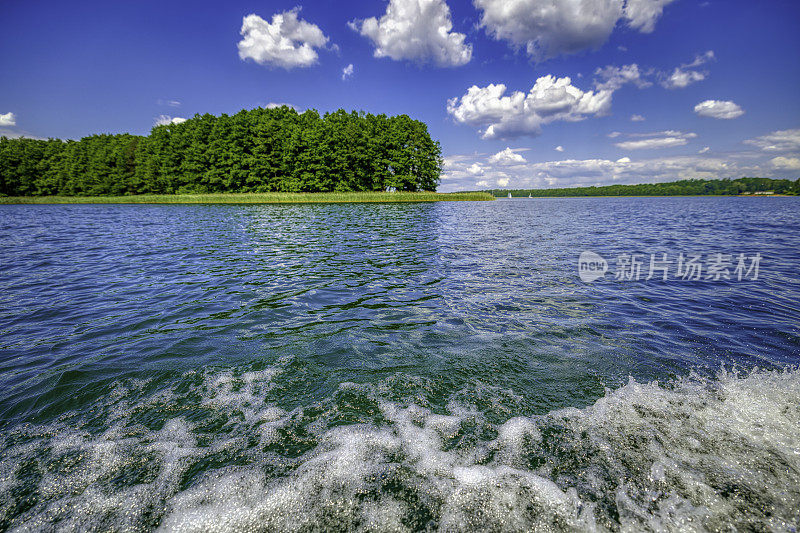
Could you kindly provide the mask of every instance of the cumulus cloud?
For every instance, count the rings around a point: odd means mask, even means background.
[[[451,67],[463,65],[469,62],[472,56],[472,44],[465,44],[465,34],[454,32],[449,8],[444,0],[390,0],[385,14],[379,19],[374,17],[350,22],[350,27],[372,41],[375,46],[374,57],[388,57],[395,60],[408,60],[422,63],[432,62],[438,66]]]
[[[483,168],[477,163],[473,163],[473,164],[466,168],[466,172],[472,175],[478,176],[483,174]]]
[[[683,70],[678,67],[672,73],[663,83],[663,87],[670,89],[677,89],[684,88],[694,83],[702,81],[706,78],[707,73],[690,70]]]
[[[614,91],[619,89],[626,84],[632,84],[640,88],[646,88],[653,84],[645,79],[637,64],[632,64],[619,67],[609,65],[603,68],[599,68],[594,72],[598,79],[594,82],[598,90],[610,90]]]
[[[564,54],[572,54],[587,49],[597,48],[606,42],[619,20],[626,20],[629,26],[644,33],[652,32],[665,6],[674,0],[474,0],[475,6],[482,11],[480,24],[494,39],[507,41],[516,48],[524,48],[531,57],[538,61]]]
[[[625,17],[631,27],[638,30],[643,33],[653,33],[656,21],[661,17],[664,7],[675,0],[627,0],[624,11]]]
[[[753,145],[766,152],[791,152],[800,151],[800,129],[792,129],[788,130],[782,130],[773,132],[769,134],[752,139],[744,141],[747,144]]]
[[[0,114],[0,127],[11,127],[16,125],[16,116],[13,112],[9,112],[4,114]]]
[[[480,127],[483,138],[511,138],[522,135],[539,135],[542,125],[556,121],[579,121],[592,116],[601,116],[609,113],[613,93],[629,83],[643,89],[653,84],[644,78],[644,74],[636,64],[620,66],[611,65],[595,70],[595,91],[584,91],[573,85],[570,77],[558,78],[551,76],[540,77],[528,93],[516,91],[506,95],[507,87],[503,84],[491,84],[485,87],[472,86],[463,97],[449,99],[447,107],[448,112],[457,122]]]
[[[348,64],[347,66],[343,68],[342,73],[342,80],[345,80],[354,74],[354,65],[352,64]]]
[[[774,158],[770,160],[772,167],[779,170],[800,170],[800,158],[793,157],[789,158],[781,156]]]
[[[741,107],[732,101],[707,100],[697,104],[694,108],[694,112],[700,116],[718,119],[734,119],[742,116],[745,112]]]
[[[556,121],[579,121],[591,116],[597,116],[607,114],[610,108],[613,90],[602,90],[585,92],[572,85],[570,77],[558,78],[551,76],[545,76],[539,78],[527,94],[517,90],[506,96],[505,84],[491,84],[485,87],[471,86],[465,95],[450,99],[447,104],[447,110],[456,122],[479,127],[484,139],[503,138],[510,138],[523,135],[538,135],[541,131],[541,125]]]
[[[690,139],[696,138],[698,134],[671,131],[667,131],[643,134],[631,134],[627,137],[635,139],[616,143],[616,146],[622,149],[629,150],[666,148],[686,145]]]
[[[708,72],[704,70],[698,70],[701,66],[713,60],[715,56],[713,51],[709,51],[703,54],[697,55],[693,61],[689,63],[682,64],[671,72],[661,72],[651,68],[644,69],[636,64],[620,66],[609,65],[595,70],[595,87],[599,89],[617,90],[628,83],[640,88],[646,88],[652,86],[654,81],[659,81],[662,86],[669,89],[675,89],[684,88],[692,84],[706,79]]]
[[[527,163],[513,166],[501,166],[490,162],[486,156],[475,154],[468,156],[454,156],[442,177],[441,191],[471,190],[510,186],[514,188],[538,188],[561,187],[661,182],[695,178],[705,179],[732,178],[755,175],[764,176],[780,176],[789,168],[779,168],[782,164],[793,165],[792,161],[779,160],[776,165],[769,161],[758,163],[744,161],[740,158],[718,157],[707,155],[694,155],[640,159],[625,157],[616,160],[602,159],[588,159],[580,160],[570,159]],[[481,176],[473,176],[466,169],[478,162],[482,171]]]
[[[715,59],[714,51],[707,51],[706,53],[696,56],[694,60],[690,63],[676,67],[672,73],[668,75],[662,75],[662,86],[668,89],[682,89],[694,83],[704,80],[708,75],[707,71],[696,70],[697,68]]]
[[[244,17],[240,33],[244,37],[238,44],[239,57],[243,60],[252,59],[258,64],[285,68],[287,70],[298,67],[308,67],[318,62],[318,55],[316,49],[325,46],[329,40],[317,26],[298,18],[299,8],[272,15],[271,24],[254,13]]]
[[[555,147],[555,151],[562,152],[564,151],[564,147],[560,145]]]
[[[642,122],[646,120],[644,116],[637,114],[633,114],[630,119],[633,122]]]
[[[188,119],[181,117],[172,117],[168,115],[162,115],[157,116],[154,122],[154,126],[166,125],[175,124],[179,124],[184,122]]]
[[[527,163],[526,162],[525,158],[509,147],[493,155],[489,158],[489,162],[501,165],[510,165]]]

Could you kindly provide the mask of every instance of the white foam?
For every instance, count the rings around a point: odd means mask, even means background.
[[[270,369],[251,373],[208,373],[203,376],[201,407],[227,416],[234,429],[201,437],[199,424],[184,416],[167,417],[162,427],[153,431],[135,421],[148,408],[166,410],[178,399],[172,390],[161,390],[142,400],[137,393],[129,400],[121,385],[113,396],[109,427],[98,435],[58,423],[45,427],[26,426],[14,430],[19,442],[3,446],[0,454],[0,517],[9,518],[15,487],[20,486],[18,465],[35,463],[42,473],[36,482],[38,498],[30,510],[13,518],[10,529],[141,529],[158,525],[163,531],[212,531],[332,529],[345,527],[373,531],[395,531],[433,527],[444,531],[525,530],[555,531],[764,529],[786,531],[800,520],[800,371],[755,372],[746,377],[723,373],[715,381],[689,377],[666,385],[631,382],[584,409],[564,409],[539,417],[514,417],[495,427],[473,406],[451,401],[447,413],[435,413],[424,407],[379,401],[384,422],[326,428],[322,422],[336,410],[304,424],[318,429],[311,450],[296,459],[281,457],[267,446],[283,442],[280,432],[301,420],[302,411],[288,412],[262,399],[279,371]],[[194,465],[220,454],[246,459],[233,465],[205,469],[199,477],[188,476]],[[114,481],[134,466],[145,466],[148,475],[134,484]],[[497,435],[492,439],[459,441],[468,427],[479,428],[475,435]],[[341,390],[368,391],[364,386],[344,385]]]

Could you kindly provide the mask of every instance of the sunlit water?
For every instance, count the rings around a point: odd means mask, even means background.
[[[174,206],[0,206],[0,530],[240,531],[307,530],[553,530],[796,530],[800,511],[800,198],[613,199],[518,200],[475,203],[368,205]],[[576,258],[586,249],[610,259],[625,253],[763,254],[758,280],[682,281],[579,281]]]

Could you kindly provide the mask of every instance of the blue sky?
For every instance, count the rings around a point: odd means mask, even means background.
[[[795,0],[708,0],[393,0],[389,2],[272,1],[252,2],[58,2],[7,0],[0,4],[0,135],[71,138],[106,132],[146,134],[156,121],[187,118],[197,113],[234,113],[240,109],[282,103],[323,112],[340,108],[391,114],[404,113],[427,123],[433,136],[441,141],[446,163],[440,191],[502,187],[543,187],[662,181],[694,177],[800,177],[800,4]]]

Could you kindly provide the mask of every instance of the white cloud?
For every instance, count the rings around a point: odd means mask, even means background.
[[[16,116],[13,112],[9,112],[4,114],[0,114],[0,127],[10,127],[16,125]]]
[[[706,153],[710,151],[710,147],[706,146],[698,151],[698,154],[702,154]]]
[[[673,72],[662,80],[661,85],[668,89],[682,89],[692,84],[703,80],[708,76],[708,72],[696,70],[695,69],[715,59],[714,52],[709,50],[705,53],[697,56],[691,63],[685,64],[675,68]]]
[[[646,120],[644,116],[637,114],[633,114],[630,119],[633,122],[642,122]]]
[[[465,44],[465,34],[454,32],[449,8],[444,0],[390,0],[385,14],[379,19],[373,17],[363,20],[356,20],[349,23],[350,27],[371,40],[375,46],[374,57],[388,57],[395,60],[408,60],[422,63],[430,61],[439,66],[452,67],[463,65],[469,62],[472,56],[472,44]]]
[[[510,165],[527,163],[526,162],[525,158],[521,155],[517,153],[509,147],[495,154],[489,158],[489,162],[501,165]]]
[[[179,124],[184,122],[188,119],[181,117],[172,117],[168,115],[162,115],[157,116],[154,122],[154,126],[174,124]]]
[[[473,175],[482,175],[483,173],[483,168],[477,163],[475,163],[468,167],[467,166],[466,172]]]
[[[652,86],[654,80],[658,80],[663,87],[670,89],[684,88],[694,83],[704,80],[708,75],[707,71],[697,70],[703,65],[715,59],[714,51],[709,51],[703,54],[697,55],[692,62],[683,64],[675,68],[672,73],[660,72],[652,68],[644,69],[635,63],[619,67],[611,65],[595,69],[595,88],[600,89],[606,89],[615,91],[627,84],[632,84],[641,89]]]
[[[555,151],[562,152],[564,151],[564,147],[560,145],[556,147],[555,146]]]
[[[563,54],[572,54],[585,49],[598,48],[607,41],[619,20],[625,19],[631,27],[645,33],[653,32],[656,20],[661,16],[664,6],[674,0],[474,0],[475,7],[483,11],[480,24],[495,39],[508,41],[514,47],[524,47],[527,53],[536,60],[543,60]]]
[[[694,112],[700,116],[718,119],[734,119],[740,117],[745,113],[743,109],[732,101],[707,100],[697,104],[694,108]]]
[[[654,31],[656,22],[661,16],[663,12],[663,8],[674,0],[628,0],[626,3],[624,13],[629,22],[629,25],[643,33],[650,33]]]
[[[624,150],[653,149],[673,147],[686,145],[690,140],[698,136],[694,133],[683,133],[679,131],[665,131],[645,134],[632,134],[627,136],[638,140],[632,140],[616,143],[616,146]]]
[[[342,71],[342,80],[345,80],[353,75],[354,71],[354,65],[351,63],[344,67]]]
[[[240,33],[244,37],[238,44],[239,56],[242,60],[251,59],[262,65],[282,67],[288,70],[297,67],[309,67],[317,62],[318,56],[316,49],[325,46],[329,39],[323,33],[319,27],[298,18],[299,8],[273,15],[271,24],[254,13],[244,17]]]
[[[749,140],[743,141],[747,144],[753,145],[766,152],[787,152],[800,151],[800,129],[793,129],[789,130],[784,130],[776,131],[766,135]]]
[[[685,68],[696,68],[705,64],[711,61],[715,60],[715,54],[712,49],[705,52],[705,53],[697,55],[694,60],[690,63],[681,66]]]
[[[175,107],[179,107],[183,104],[180,101],[172,99],[158,99],[157,102],[158,105],[163,106]]]
[[[591,116],[597,116],[607,114],[610,108],[613,90],[602,90],[585,92],[572,85],[570,77],[558,78],[551,76],[545,76],[539,78],[527,94],[517,90],[506,97],[506,86],[502,84],[491,84],[485,87],[472,86],[464,96],[450,99],[447,104],[447,111],[457,122],[482,128],[482,135],[485,139],[514,137],[522,135],[539,135],[542,125],[556,121],[579,121]]]
[[[267,109],[273,109],[283,107],[288,107],[297,110],[297,107],[292,104],[288,103],[276,102],[270,102],[263,106]]]
[[[643,74],[639,69],[637,63],[620,67],[610,65],[603,68],[598,68],[594,73],[599,78],[595,82],[596,88],[600,90],[610,90],[614,91],[619,89],[626,84],[630,83],[635,85],[639,88],[646,88],[653,84],[643,78]]]
[[[448,157],[452,162],[443,176],[441,191],[470,190],[509,186],[513,188],[538,188],[662,182],[694,178],[708,179],[735,178],[746,176],[783,177],[788,169],[778,168],[783,164],[792,165],[796,161],[783,161],[743,162],[742,158],[720,157],[705,155],[694,155],[636,159],[625,157],[616,160],[600,159],[575,160],[571,159],[527,163],[511,167],[492,164],[483,154]],[[483,171],[480,176],[471,175],[466,169],[477,162]]]
[[[670,89],[677,89],[684,88],[694,83],[702,81],[706,78],[706,74],[702,72],[690,70],[683,70],[678,67],[672,73],[663,83],[663,87]]]
[[[5,137],[9,139],[17,139],[22,138],[36,140],[48,140],[47,138],[36,136],[26,132],[22,131],[15,131],[10,130],[6,131],[0,132],[0,136]]]
[[[800,170],[800,158],[789,158],[781,156],[769,160],[773,168],[781,170]]]

